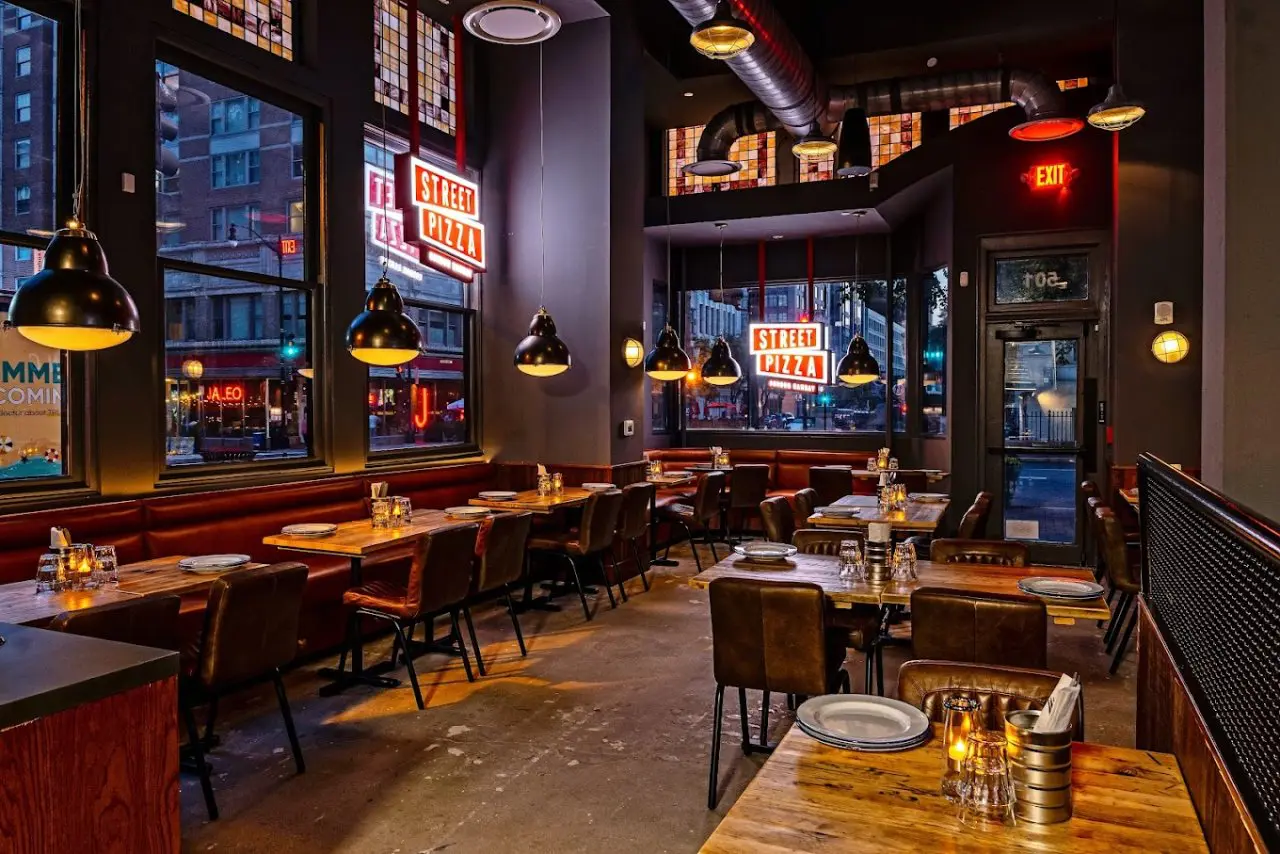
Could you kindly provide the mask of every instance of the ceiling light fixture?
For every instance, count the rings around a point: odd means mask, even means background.
[[[839,362],[836,373],[840,382],[849,386],[860,386],[880,379],[880,366],[871,354],[864,338],[859,334],[855,334],[849,343],[846,353]],[[855,283],[860,280],[860,248],[861,234],[855,230]],[[866,210],[858,210],[854,212],[859,227]]]
[[[514,353],[514,364],[522,373],[541,378],[556,376],[568,370],[572,363],[570,351],[566,344],[559,338],[554,321],[545,308],[546,251],[545,232],[545,133],[543,48],[539,44],[539,130],[540,176],[539,215],[541,258],[540,277],[540,307],[531,322],[528,335],[519,342]]]
[[[694,96],[694,93],[691,91],[687,91],[683,92],[683,97],[689,98]]]
[[[1087,118],[1089,124],[1096,128],[1113,132],[1117,132],[1130,127],[1143,118],[1146,112],[1145,107],[1141,102],[1128,97],[1123,91],[1120,81],[1119,36],[1119,9],[1118,0],[1113,4],[1113,62],[1114,80],[1103,101],[1095,105],[1088,111]]]
[[[742,378],[742,369],[731,353],[728,343],[723,336],[718,336],[712,347],[709,357],[701,369],[702,379],[709,384],[720,387],[732,385]],[[724,305],[723,271],[724,263],[724,231],[727,227],[727,223],[719,222],[714,225],[720,232],[719,255],[719,302]]]
[[[749,24],[733,16],[730,3],[725,0],[718,0],[712,17],[698,25],[690,35],[690,44],[700,53],[712,59],[725,60],[735,57],[751,47],[755,40],[755,35]]]
[[[829,137],[816,130],[811,130],[795,141],[792,146],[792,153],[796,156],[803,159],[827,157],[834,154],[838,147],[836,142]]]
[[[488,42],[506,45],[523,45],[539,43],[552,37],[561,29],[562,22],[558,13],[543,4],[526,0],[494,0],[477,5],[463,16],[463,25],[474,36]]]
[[[1067,116],[1054,116],[1034,119],[1017,125],[1009,131],[1010,137],[1022,142],[1041,142],[1059,140],[1073,135],[1085,127],[1085,121],[1077,117]]]
[[[667,280],[667,300],[666,305],[667,319],[655,342],[653,350],[644,358],[644,371],[653,380],[665,382],[677,381],[691,374],[691,360],[680,344],[679,337],[671,324],[672,302],[672,267],[671,260],[672,232],[670,206],[670,193],[666,194]]]
[[[82,212],[89,154],[88,90],[85,66],[85,46],[81,0],[75,0],[74,9],[76,84],[78,110],[74,168],[76,180],[72,215],[55,235],[45,251],[43,270],[21,282],[9,305],[4,328],[15,328],[27,339],[47,347],[75,351],[89,351],[109,348],[128,341],[140,328],[137,308],[128,291],[110,276],[106,256],[95,235],[84,226]]]
[[[855,107],[846,111],[842,120],[836,166],[836,174],[842,178],[867,176],[873,171],[872,162],[870,129],[866,114],[863,109]]]

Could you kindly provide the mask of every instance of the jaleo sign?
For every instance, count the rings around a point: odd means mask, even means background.
[[[805,382],[817,385],[829,385],[831,372],[831,354],[827,346],[825,325],[818,323],[756,323],[749,326],[749,351],[755,358],[755,371],[758,376]]]
[[[474,183],[431,164],[409,153],[397,155],[395,162],[395,182],[398,206],[404,214],[404,240],[417,248],[421,262],[467,281],[486,268],[484,225],[480,221],[479,187]]]

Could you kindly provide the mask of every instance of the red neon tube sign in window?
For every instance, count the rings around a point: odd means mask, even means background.
[[[429,400],[429,391],[424,387],[414,384],[412,388],[411,398],[412,402],[412,415],[414,427],[419,430],[424,430],[429,422],[430,407]]]

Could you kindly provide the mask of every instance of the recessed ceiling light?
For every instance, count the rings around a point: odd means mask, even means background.
[[[682,93],[684,97],[693,97],[694,93],[691,91],[686,91]]]
[[[932,68],[936,67],[938,63],[937,57],[929,57],[926,62],[926,67]]]
[[[498,44],[515,45],[531,44],[547,40],[556,34],[561,26],[561,18],[555,11],[541,4],[527,0],[492,0],[480,4],[467,12],[463,19],[466,29],[480,39]]]
[[[785,235],[779,234],[774,234],[776,235],[772,235],[772,239],[777,240],[779,240],[784,239]]]
[[[840,212],[841,217],[842,216],[849,216],[853,215],[854,211],[850,210],[845,210]]]

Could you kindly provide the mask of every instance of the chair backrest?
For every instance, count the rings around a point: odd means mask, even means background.
[[[1095,510],[1096,528],[1098,536],[1098,547],[1109,579],[1114,587],[1126,593],[1136,593],[1140,591],[1140,582],[1134,571],[1134,566],[1130,561],[1128,547],[1125,542],[1124,531],[1119,519],[1110,508],[1100,507]]]
[[[482,593],[498,589],[519,579],[523,572],[526,547],[532,524],[532,513],[525,512],[497,515],[491,519],[483,555],[479,558],[476,591]]]
[[[1024,567],[1028,565],[1028,551],[1025,543],[1002,540],[963,539],[934,539],[930,545],[930,559],[935,563],[984,565]]]
[[[794,515],[796,529],[809,528],[808,518],[812,516],[817,505],[817,492],[811,488],[804,488],[796,492],[794,496]]]
[[[985,535],[990,508],[990,493],[980,492],[975,498],[974,502],[965,512],[958,528],[957,537],[961,539],[970,539],[981,538]]]
[[[861,547],[865,540],[865,533],[860,531],[809,528],[795,531],[792,537],[792,544],[796,546],[800,553],[817,555],[838,556],[841,542],[848,540],[856,540]]]
[[[810,695],[829,693],[833,679],[826,639],[823,590],[814,584],[723,577],[712,582],[710,588],[714,673],[717,683],[742,688]]]
[[[921,709],[934,723],[945,723],[944,703],[952,697],[967,697],[977,701],[985,717],[986,728],[1003,731],[1005,713],[1013,711],[1042,709],[1060,678],[1060,673],[1042,670],[933,660],[917,660],[904,663],[900,668],[898,680],[898,695],[900,700]],[[1082,691],[1074,716],[1073,737],[1077,740],[1084,740],[1084,708]]]
[[[903,485],[909,493],[918,493],[928,491],[929,485],[928,476],[925,472],[919,471],[901,471],[897,473],[894,482]]]
[[[260,677],[292,661],[297,653],[299,618],[308,575],[308,567],[296,561],[223,574],[215,580],[209,594],[204,632],[196,676],[201,684],[210,689],[230,686]]]
[[[415,617],[433,614],[464,600],[470,590],[479,526],[469,522],[437,530],[419,539],[412,559],[406,593],[406,612]]]
[[[809,487],[815,491],[818,506],[827,506],[834,503],[844,496],[852,494],[854,481],[852,470],[847,467],[814,466],[809,469]]]
[[[644,536],[648,532],[650,508],[656,488],[653,484],[642,482],[628,485],[622,489],[623,499],[617,534],[627,540],[636,540]]]
[[[1082,495],[1086,501],[1091,498],[1095,498],[1099,497],[1099,491],[1097,485],[1089,479],[1084,479],[1080,485],[1080,490]]]
[[[759,507],[766,539],[773,542],[784,543],[790,543],[795,529],[795,521],[790,503],[784,496],[775,496],[761,501]]]
[[[693,502],[694,517],[697,522],[705,524],[717,518],[720,512],[720,497],[725,481],[725,473],[720,471],[705,473],[699,478]]]
[[[943,588],[919,588],[911,596],[912,640],[916,658],[921,658],[1022,667],[1041,668],[1045,667],[1047,648],[1047,616],[1044,601],[1029,597],[992,594],[979,595]]]
[[[739,464],[734,466],[730,486],[729,506],[735,509],[756,508],[767,496],[769,485],[770,466],[766,464]]]
[[[180,596],[171,595],[146,597],[59,614],[49,625],[49,629],[66,633],[167,650],[178,650],[180,646],[179,618]]]
[[[612,548],[623,504],[623,494],[619,489],[591,493],[584,507],[579,530],[579,548],[582,554],[591,554]]]

